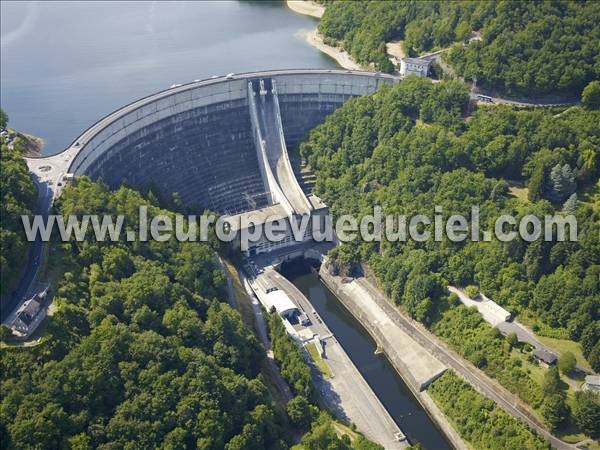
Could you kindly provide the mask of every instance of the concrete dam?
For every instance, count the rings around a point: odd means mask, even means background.
[[[123,185],[156,188],[163,194],[179,193],[185,205],[215,211],[227,217],[271,207],[270,212],[286,217],[306,215],[323,206],[317,199],[310,198],[303,193],[292,170],[287,149],[296,147],[300,139],[350,97],[371,94],[383,84],[392,85],[398,82],[397,78],[386,74],[337,70],[280,70],[275,71],[234,74],[178,85],[136,101],[111,113],[86,130],[64,152],[48,157],[27,159],[30,169],[42,183],[46,182],[56,198],[65,180],[83,175],[102,180],[113,188]]]

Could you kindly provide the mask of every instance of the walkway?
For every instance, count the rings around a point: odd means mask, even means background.
[[[524,422],[551,443],[552,447],[562,450],[575,449],[575,446],[562,441],[553,435],[539,422],[522,402],[516,396],[461,357],[422,325],[402,314],[384,295],[375,285],[365,278],[360,278],[355,281],[360,283],[365,289],[393,321],[424,347],[441,362],[447,365],[467,381],[481,393],[493,401],[508,413]]]

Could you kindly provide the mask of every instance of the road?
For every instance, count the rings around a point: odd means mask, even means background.
[[[493,327],[498,329],[503,335],[507,335],[511,333],[515,333],[517,337],[518,341],[527,343],[539,350],[543,350],[553,354],[558,357],[559,353],[554,349],[543,344],[538,340],[532,330],[520,323],[516,319],[509,321],[504,321],[499,318],[486,313],[478,308],[477,308],[484,319]],[[454,286],[448,286],[449,292],[456,294],[464,305],[468,307],[477,307],[478,302],[472,299],[461,289]],[[583,373],[593,373],[581,366],[577,365],[577,370]]]
[[[36,277],[40,262],[41,262],[44,244],[39,233],[34,242],[30,243],[27,259],[22,277],[16,289],[11,293],[8,301],[0,309],[0,314],[2,322],[7,324],[12,322],[15,312],[27,298],[30,288]],[[44,222],[47,220],[54,193],[47,182],[40,182],[34,174],[33,179],[36,185],[38,192],[38,198],[35,210],[35,214],[40,214],[43,218]]]
[[[492,101],[490,102],[481,102],[484,104],[503,104],[524,107],[549,107],[570,106],[579,104],[579,98],[575,97],[553,102],[549,101],[542,101],[539,99],[528,99],[524,98],[520,99],[511,99],[499,97],[478,88],[478,92],[470,92],[470,100],[478,100],[478,94],[489,96]],[[458,78],[465,83],[465,80],[461,77],[457,77],[454,69],[444,62],[441,55],[449,49],[447,48],[419,56],[420,58],[436,62],[444,72],[454,78]]]
[[[537,420],[521,403],[518,398],[482,372],[466,361],[443,343],[420,324],[405,316],[395,307],[387,299],[373,284],[364,278],[355,280],[362,284],[364,288],[368,290],[380,306],[396,324],[407,332],[414,339],[427,349],[441,361],[450,367],[458,374],[468,381],[476,390],[492,400],[508,413],[526,423],[539,434],[549,441],[555,449],[576,449],[576,447],[562,441],[554,436],[545,428]]]
[[[492,101],[490,102],[480,102],[483,104],[501,104],[517,106],[524,107],[552,107],[573,106],[579,104],[579,100],[575,99],[571,99],[559,102],[543,102],[532,100],[513,100],[489,95]],[[478,93],[470,92],[470,100],[478,100],[478,95],[488,95],[484,92]]]
[[[333,377],[327,379],[313,366],[315,384],[328,408],[344,421],[355,423],[359,431],[372,440],[391,450],[407,448],[408,444],[403,434],[360,373],[343,348],[335,338],[325,323],[313,312],[313,308],[308,299],[288,280],[272,268],[266,268],[263,273],[259,274],[254,281],[256,289],[260,289],[262,293],[269,287],[276,287],[285,292],[297,306],[308,314],[311,320],[310,331],[314,334],[318,334],[323,344],[325,354],[324,359],[333,373]]]

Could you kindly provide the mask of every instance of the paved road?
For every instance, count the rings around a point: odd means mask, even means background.
[[[343,420],[355,423],[358,429],[370,439],[391,450],[407,448],[408,444],[404,438],[403,434],[360,373],[345,351],[322,320],[312,312],[313,308],[308,299],[288,280],[272,268],[267,268],[255,279],[256,287],[263,291],[270,287],[276,287],[285,292],[293,301],[297,305],[308,314],[312,322],[310,328],[312,333],[318,334],[324,345],[325,360],[333,372],[333,377],[326,379],[313,366],[313,372],[315,376],[315,384],[328,408]]]
[[[376,287],[364,278],[360,278],[356,281],[361,283],[371,294],[376,301],[399,326],[407,332],[418,342],[465,379],[481,393],[492,400],[510,414],[526,423],[538,433],[550,442],[555,449],[576,449],[574,445],[567,444],[554,436],[532,416],[515,396],[489,377],[469,363],[449,348],[420,324],[406,317],[394,306],[390,303]]]
[[[493,327],[497,328],[504,336],[514,332],[520,342],[525,342],[540,350],[544,350],[557,356],[559,356],[558,352],[552,348],[545,345],[540,342],[532,330],[520,323],[515,319],[511,321],[505,321],[495,316],[485,313],[487,311],[477,308],[484,319]],[[464,305],[468,307],[472,306],[477,307],[479,302],[471,299],[462,289],[452,286],[448,286],[449,292],[456,294]],[[577,365],[577,369],[583,373],[593,373],[581,366]]]
[[[539,99],[509,99],[495,96],[495,95],[482,91],[477,93],[471,92],[470,95],[471,100],[478,100],[477,94],[488,95],[493,100],[488,104],[502,104],[526,107],[546,107],[569,106],[579,104],[579,98],[574,97],[572,98],[559,101],[542,101]],[[448,49],[443,49],[438,51],[421,55],[420,58],[432,61],[434,61],[439,64],[443,71],[453,77],[456,77],[454,69],[443,61],[442,56]],[[461,81],[466,82],[462,77],[458,77]]]
[[[43,253],[44,243],[38,233],[34,242],[30,246],[23,275],[15,291],[11,293],[8,302],[2,305],[0,312],[1,319],[3,323],[9,323],[13,320],[15,312],[27,298],[30,288],[35,279]],[[52,190],[47,182],[41,182],[34,176],[34,181],[38,191],[38,198],[35,210],[35,214],[41,215],[45,221],[47,220],[53,196]]]
[[[487,104],[502,104],[518,106],[525,107],[550,107],[571,106],[579,104],[579,100],[575,99],[572,99],[559,102],[543,102],[532,100],[513,100],[489,95],[492,101]],[[471,92],[470,95],[471,100],[478,100],[478,96],[480,94]],[[487,94],[481,91],[481,95],[487,95]],[[481,103],[486,104],[486,101]]]

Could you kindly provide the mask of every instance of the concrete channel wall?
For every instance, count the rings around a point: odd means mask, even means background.
[[[341,277],[332,275],[325,269],[326,264],[322,264],[318,274],[322,281],[334,294],[342,304],[367,331],[375,341],[378,346],[384,353],[396,371],[400,375],[415,397],[442,431],[455,448],[461,450],[468,450],[469,448],[456,431],[442,412],[424,389],[445,371],[446,367],[431,355],[408,335],[396,327],[392,328],[390,324],[384,322],[378,312],[375,304],[369,300],[368,293],[360,289],[355,281],[347,282]]]
[[[341,345],[323,321],[312,316],[312,323],[305,328],[297,329],[284,319],[284,324],[289,334],[298,342],[317,339],[324,349],[324,360],[332,372],[332,376],[327,379],[314,365],[305,351],[305,355],[313,367],[313,378],[321,399],[330,411],[342,421],[355,424],[359,431],[388,450],[402,450],[410,446],[405,436],[358,370]],[[266,309],[271,305],[266,292],[267,288],[276,288],[285,293],[298,308],[310,314],[313,308],[310,302],[296,286],[271,267],[266,267],[263,272],[248,280],[248,284],[254,294]]]

